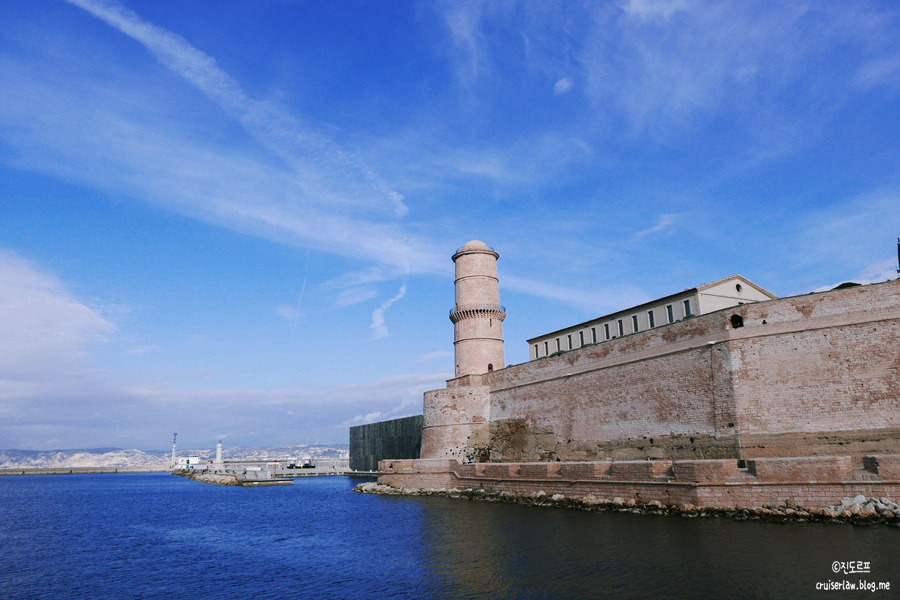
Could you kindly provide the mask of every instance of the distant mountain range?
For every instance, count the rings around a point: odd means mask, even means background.
[[[169,466],[171,458],[171,451],[145,451],[133,449],[108,448],[88,449],[34,450],[0,449],[0,469],[13,468],[114,467],[145,466]],[[224,460],[254,460],[283,459],[304,457],[325,458],[335,458],[346,457],[350,446],[346,444],[328,445],[273,446],[269,447],[237,447],[224,449]],[[196,455],[208,460],[215,457],[215,448],[177,450],[177,456]]]

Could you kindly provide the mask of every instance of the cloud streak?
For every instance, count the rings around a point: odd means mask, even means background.
[[[220,68],[214,58],[189,44],[183,37],[144,21],[139,16],[112,0],[66,0],[95,16],[141,44],[166,67],[200,90],[239,121],[247,131],[299,171],[312,162],[332,176],[340,176],[344,179],[359,180],[370,188],[359,195],[333,196],[320,201],[330,203],[337,200],[357,206],[363,199],[372,208],[389,210],[397,216],[405,216],[408,211],[401,195],[379,180],[372,170],[330,140],[314,131],[295,116],[281,110],[269,103],[250,99],[237,82]]]
[[[68,377],[79,377],[90,371],[88,350],[91,346],[104,343],[116,330],[116,326],[95,309],[76,299],[61,280],[14,253],[0,250],[0,336],[3,342],[0,346],[0,396],[9,396],[9,389],[31,386],[43,387],[49,384],[48,375],[53,379],[62,380]]]
[[[304,245],[339,255],[374,262],[401,274],[431,272],[439,263],[429,242],[409,235],[398,221],[409,212],[403,196],[380,178],[375,169],[318,131],[316,125],[270,102],[255,100],[209,56],[178,35],[147,22],[113,0],[69,0],[73,4],[137,42],[170,71],[206,95],[269,152],[269,158],[232,147],[218,149],[212,141],[194,138],[147,90],[138,91],[126,78],[116,79],[115,67],[92,79],[82,72],[73,78],[72,69],[82,69],[74,57],[52,56],[61,63],[56,71],[10,60],[0,61],[0,72],[8,85],[0,94],[0,126],[6,126],[17,166],[131,196],[201,220],[284,243]]]
[[[392,305],[400,300],[405,296],[407,289],[405,284],[403,284],[396,295],[388,300],[381,306],[372,312],[372,322],[370,326],[373,332],[373,339],[378,339],[388,337],[389,333],[385,323],[385,313]]]

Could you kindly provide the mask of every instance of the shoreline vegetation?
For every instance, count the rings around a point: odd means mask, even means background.
[[[415,496],[435,496],[476,501],[501,502],[543,507],[562,508],[592,511],[679,516],[683,518],[729,518],[740,521],[751,520],[777,523],[784,522],[818,522],[860,525],[883,525],[900,527],[900,505],[886,498],[867,498],[861,495],[851,498],[844,498],[840,504],[821,508],[808,508],[799,506],[789,499],[781,506],[768,505],[757,507],[723,506],[709,507],[690,504],[676,505],[666,505],[657,501],[643,502],[618,497],[611,499],[598,498],[592,495],[584,497],[549,494],[543,491],[527,494],[517,494],[510,492],[489,492],[483,489],[435,489],[397,488],[372,482],[360,483],[354,488],[355,492],[369,494]]]

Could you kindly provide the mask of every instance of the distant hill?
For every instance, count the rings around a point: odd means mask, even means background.
[[[0,450],[0,469],[17,468],[110,467],[148,466],[169,466],[171,458],[171,451],[144,451],[133,449],[107,448],[86,449],[32,450],[6,449]],[[339,458],[347,455],[350,446],[346,444],[312,446],[308,445],[259,447],[237,447],[224,449],[224,460],[259,460],[296,458],[308,456],[316,458]],[[215,457],[215,448],[177,450],[177,456],[196,455],[208,460]]]

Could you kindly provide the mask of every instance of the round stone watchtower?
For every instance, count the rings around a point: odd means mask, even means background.
[[[471,241],[457,251],[452,258],[455,264],[456,276],[455,283],[456,305],[449,318],[454,324],[455,370],[456,377],[482,374],[505,367],[502,323],[506,316],[505,308],[500,303],[497,267],[498,253],[481,241]]]

